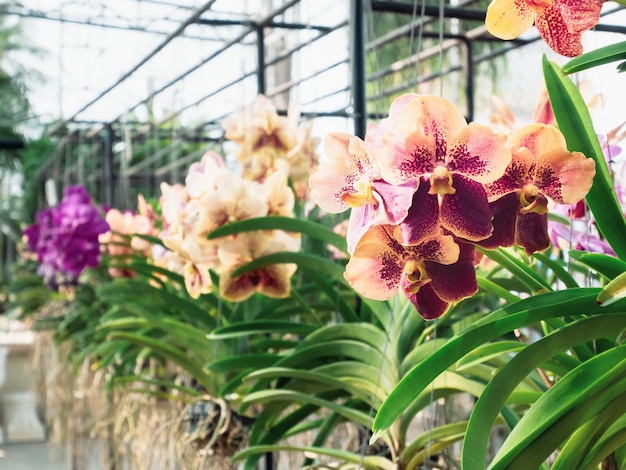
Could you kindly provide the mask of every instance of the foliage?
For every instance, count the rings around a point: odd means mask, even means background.
[[[106,243],[125,250],[109,250],[98,268],[85,271],[67,298],[67,308],[53,321],[58,341],[70,342],[75,367],[88,356],[96,367],[113,371],[110,383],[136,381],[145,384],[145,392],[187,402],[198,399],[223,400],[233,411],[251,420],[246,446],[232,457],[251,470],[266,453],[298,453],[306,469],[331,463],[342,468],[417,469],[434,460],[458,469],[454,454],[460,454],[462,469],[594,469],[613,458],[618,468],[626,464],[626,299],[626,223],[616,188],[586,106],[575,85],[563,73],[623,59],[621,46],[583,56],[563,69],[543,58],[544,79],[558,127],[565,137],[568,152],[580,152],[595,162],[595,178],[585,199],[600,235],[616,256],[581,250],[530,251],[527,246],[483,247],[475,243],[482,260],[476,267],[477,293],[452,304],[438,319],[425,320],[408,297],[400,295],[378,301],[353,288],[343,275],[354,251],[334,229],[338,218],[308,207],[305,195],[279,215],[266,208],[255,218],[235,204],[226,217],[199,220],[225,203],[209,191],[218,185],[215,173],[226,170],[203,161],[187,174],[204,185],[199,193],[189,181],[183,199],[162,197],[158,234],[118,230]],[[250,145],[262,160],[245,160],[246,168],[277,170],[290,147],[288,126],[265,108],[264,134],[257,128],[239,134],[244,142],[246,136],[260,137]],[[284,233],[299,236],[299,250],[262,252],[222,271],[227,247],[237,240]],[[258,286],[265,270],[277,265],[290,265],[298,268],[289,279],[289,294],[270,296],[247,290],[245,299],[230,299],[219,287],[243,279]],[[47,295],[37,278],[22,275],[14,283],[10,301],[25,312],[35,309]],[[467,396],[474,405],[451,423],[429,418],[438,401],[452,403]],[[361,445],[337,449],[331,444],[344,425],[356,430]],[[487,446],[495,431],[504,429],[506,437],[493,456]],[[259,151],[269,141],[287,148],[280,152]],[[148,357],[160,365],[158,377],[147,370]],[[186,377],[170,375],[167,363],[184,370]],[[137,238],[151,244],[151,252],[138,248]],[[159,264],[157,254],[169,253],[169,264]],[[294,444],[296,437],[307,437],[306,444]],[[415,427],[426,422],[425,431],[415,433]],[[196,250],[211,259],[198,261]],[[204,290],[189,288],[202,280]],[[281,195],[291,194],[281,185]]]

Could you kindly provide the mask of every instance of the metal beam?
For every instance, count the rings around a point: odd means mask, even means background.
[[[365,26],[364,7],[363,0],[351,0],[350,7],[350,25],[351,49],[350,53],[352,74],[352,103],[354,118],[354,123],[355,135],[364,139],[367,126],[366,91],[365,52]]]
[[[214,4],[218,0],[210,0],[195,11],[187,20],[180,24],[178,28],[167,36],[160,44],[114,83],[101,92],[99,95],[84,105],[69,118],[57,124],[48,134],[53,135],[61,129],[70,121],[71,121],[98,101],[135,73],[136,71],[144,65],[174,39],[182,34],[183,31],[190,25],[196,22],[198,18]]]

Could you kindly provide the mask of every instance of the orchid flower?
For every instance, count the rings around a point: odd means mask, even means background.
[[[438,318],[446,312],[451,302],[455,302],[474,295],[478,291],[474,265],[474,246],[467,244],[457,244],[452,236],[440,234],[413,246],[403,245],[400,226],[377,225],[370,228],[360,240],[346,267],[345,278],[357,292],[375,300],[388,300],[401,289],[417,310],[420,315],[426,319]]]
[[[485,23],[488,31],[498,38],[508,40],[517,38],[534,24],[543,39],[550,48],[563,56],[572,57],[580,55],[583,51],[581,40],[583,32],[592,28],[598,23],[602,6],[605,0],[493,0],[488,8]]]
[[[359,239],[372,225],[383,223],[395,225],[401,222],[407,215],[416,186],[415,182],[411,181],[405,184],[394,186],[383,180],[380,174],[380,168],[373,151],[366,142],[355,136],[343,133],[331,133],[325,137],[324,148],[328,160],[321,163],[317,171],[311,175],[309,182],[311,189],[311,198],[327,213],[339,213],[352,208],[347,234],[348,250],[352,253]]]
[[[229,237],[220,241],[218,252],[222,266],[220,270],[220,295],[228,301],[237,302],[245,300],[257,292],[273,298],[286,298],[290,292],[290,278],[296,270],[297,266],[293,264],[276,264],[263,267],[236,277],[232,276],[233,271],[239,267],[261,256],[282,251],[299,249],[299,238],[276,236],[276,233],[257,232],[253,233],[242,233],[234,237]]]
[[[547,249],[550,244],[547,228],[548,197],[558,204],[574,204],[583,199],[591,187],[595,173],[595,162],[579,152],[568,152],[565,139],[559,130],[553,126],[544,124],[531,124],[513,133],[509,138],[508,144],[513,153],[513,159],[501,178],[486,186],[491,208],[494,214],[494,231],[491,237],[477,243],[486,248],[517,245],[523,247],[528,255]]]
[[[506,138],[504,134],[495,134],[489,127],[474,123],[467,124],[463,116],[451,103],[440,97],[409,94],[400,98],[402,105],[398,107],[391,106],[389,118],[391,124],[381,138],[383,143],[380,154],[381,172],[383,179],[394,185],[417,184],[411,207],[403,224],[403,244],[416,244],[436,234],[442,227],[460,238],[472,241],[482,240],[490,236],[492,231],[491,215],[483,185],[492,182],[501,176],[511,159],[510,151],[505,148]]]
[[[109,226],[98,207],[93,204],[91,197],[83,186],[78,185],[66,187],[61,201],[56,206],[36,212],[35,223],[23,230],[28,249],[36,253],[40,264],[36,272],[43,277],[45,282],[49,287],[54,288],[67,284],[75,284],[80,274],[88,267],[95,267],[99,264],[100,248],[98,237],[109,230]]]
[[[294,106],[290,106],[287,116],[279,116],[277,110],[265,96],[259,94],[252,106],[226,119],[222,123],[225,133],[225,138],[237,144],[236,158],[242,164],[242,177],[247,180],[262,182],[275,171],[279,170],[280,162],[287,162],[289,178],[296,191],[296,196],[302,200],[308,193],[307,180],[310,173],[317,165],[318,156],[315,151],[320,139],[311,136],[311,123],[299,126],[300,113]]]

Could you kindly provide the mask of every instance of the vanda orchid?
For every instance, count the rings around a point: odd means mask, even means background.
[[[493,0],[488,8],[485,24],[489,32],[498,38],[508,40],[517,38],[534,24],[547,45],[556,52],[567,57],[574,57],[580,55],[583,51],[581,40],[583,32],[592,28],[598,23],[602,6],[606,0]]]
[[[444,98],[407,94],[395,100],[390,109],[389,117],[378,124],[370,124],[364,140],[344,134],[330,134],[324,144],[329,158],[310,179],[313,199],[328,212],[340,212],[351,207],[352,211],[348,231],[348,249],[352,256],[346,269],[346,278],[359,293],[376,298],[386,298],[400,286],[422,316],[434,319],[445,312],[450,302],[471,296],[477,291],[473,262],[474,247],[459,249],[460,245],[485,239],[491,235],[493,228],[484,184],[492,182],[502,175],[511,158],[510,151],[505,147],[506,135],[496,135],[490,128],[474,123],[468,125],[460,112]],[[432,271],[440,273],[447,271],[454,272],[458,290],[446,291],[437,276],[429,276]],[[437,239],[437,249],[424,255],[422,248],[427,245],[431,249]]]
[[[251,218],[272,215],[292,216],[295,199],[292,190],[286,185],[287,177],[286,172],[276,171],[267,176],[263,183],[248,180],[226,167],[221,156],[213,152],[207,152],[200,161],[190,165],[184,186],[172,186],[162,183],[163,230],[160,236],[169,252],[161,253],[159,262],[184,275],[186,289],[192,298],[212,292],[211,270],[220,275],[220,293],[224,299],[235,302],[244,300],[257,291],[272,297],[283,297],[289,294],[289,280],[295,269],[295,265],[278,265],[264,268],[234,278],[230,275],[235,269],[259,256],[286,250],[298,251],[300,244],[300,237],[280,231],[268,232],[249,237],[244,234],[215,240],[206,239],[209,232],[228,223]]]
[[[364,140],[345,134],[330,134],[324,143],[328,158],[310,178],[311,196],[327,212],[340,212],[352,207],[347,238],[351,256],[344,276],[357,291],[367,297],[380,300],[388,299],[401,289],[425,319],[436,318],[446,312],[450,304],[474,295],[478,290],[474,269],[476,245],[490,249],[515,245],[523,247],[528,254],[546,249],[550,242],[547,230],[547,197],[560,204],[574,204],[584,197],[590,189],[595,173],[593,161],[579,152],[568,152],[563,135],[555,126],[541,124],[529,125],[508,136],[494,133],[490,128],[476,123],[468,124],[458,110],[443,98],[406,93],[391,104],[389,116],[378,124],[370,124]]]
[[[595,173],[595,162],[579,152],[569,152],[566,147],[565,139],[558,129],[553,126],[544,124],[532,124],[524,127],[510,135],[508,143],[513,152],[513,159],[503,176],[486,187],[494,217],[494,232],[491,237],[477,243],[488,248],[517,245],[525,248],[527,255],[547,249],[550,244],[547,225],[548,197],[558,204],[575,204],[585,197],[591,187]]]

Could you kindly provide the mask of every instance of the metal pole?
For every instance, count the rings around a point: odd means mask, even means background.
[[[101,179],[103,203],[111,208],[113,205],[113,190],[114,180],[113,167],[114,163],[113,148],[113,129],[111,124],[106,124],[103,135],[103,178]]]
[[[257,94],[265,94],[266,90],[265,63],[265,46],[264,42],[265,30],[263,25],[261,25],[256,27],[257,43]]]
[[[351,60],[352,84],[352,94],[355,135],[364,139],[367,125],[366,96],[365,48],[365,37],[364,24],[365,24],[363,0],[351,0],[350,7],[350,26],[351,52],[350,56]]]

